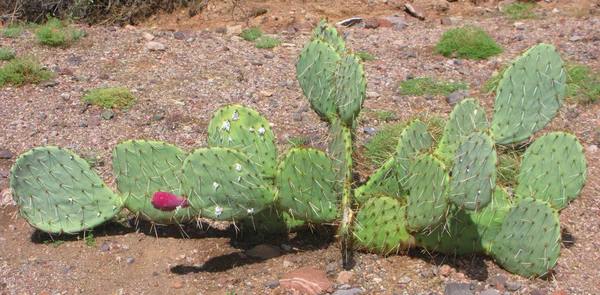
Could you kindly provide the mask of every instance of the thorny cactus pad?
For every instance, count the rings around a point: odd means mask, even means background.
[[[67,150],[57,147],[48,146],[34,149],[19,156],[12,168],[10,176],[13,197],[18,206],[19,212],[32,226],[49,233],[67,233],[71,234],[90,229],[111,219],[122,209],[121,199],[109,189],[96,173],[92,171],[87,163],[78,156]]]
[[[331,25],[327,24],[327,22],[324,18],[315,28],[312,36],[312,40],[323,40],[333,46],[338,53],[343,53],[346,49],[345,41],[339,34],[336,28]]]
[[[346,54],[342,59],[337,69],[335,77],[335,96],[338,112],[340,117],[346,126],[353,126],[358,115],[362,107],[362,105],[366,97],[366,80],[362,64],[359,59],[353,54]]]

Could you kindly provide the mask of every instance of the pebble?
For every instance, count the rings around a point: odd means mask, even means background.
[[[103,243],[100,248],[102,252],[103,251],[108,251],[112,248],[111,247],[108,243]]]
[[[80,127],[86,127],[89,125],[85,122],[79,122],[78,125]]]
[[[165,51],[167,47],[163,44],[159,42],[153,41],[146,43],[145,47],[150,51]]]
[[[109,120],[113,118],[114,116],[114,112],[111,110],[105,110],[102,114],[102,118],[105,120]]]
[[[269,287],[269,288],[273,289],[279,286],[280,284],[279,280],[267,280],[267,283],[266,281],[265,286]]]
[[[398,284],[407,284],[413,280],[408,276],[407,275],[400,277],[398,280]]]
[[[37,131],[33,131],[29,133],[30,138],[31,137],[37,134]]]
[[[176,289],[180,289],[184,286],[180,283],[175,283],[174,285],[173,283],[173,288]]]
[[[517,37],[516,35],[516,40],[518,41],[522,41],[526,38],[522,35],[518,35]]]
[[[13,158],[13,154],[10,151],[6,150],[2,150],[4,151],[0,151],[0,159],[9,159]]]
[[[51,130],[50,136],[54,137],[58,135],[58,131],[54,130],[52,132]]]
[[[505,288],[509,291],[513,292],[519,290],[521,288],[522,284],[518,282],[508,282],[508,280],[505,284]]]
[[[431,94],[426,94],[425,97],[426,100],[433,100],[434,98],[435,97]]]
[[[572,42],[576,42],[582,40],[582,37],[578,35],[573,35],[575,36],[570,37],[568,40]]]
[[[502,295],[497,290],[493,289],[488,289],[490,290],[486,290],[480,293],[480,295]]]
[[[186,38],[186,36],[185,32],[178,31],[178,32],[173,33],[173,35],[174,39],[178,40],[182,40]]]
[[[159,121],[164,119],[165,115],[161,113],[159,114],[154,115],[153,119],[156,121]]]
[[[54,87],[58,85],[60,83],[57,81],[49,81],[41,83],[38,85],[41,87]]]
[[[140,35],[142,35],[142,37],[148,41],[150,41],[154,40],[155,36],[152,34],[148,32],[144,32]]]
[[[444,295],[474,295],[473,291],[470,288],[470,284],[466,283],[450,283],[448,284],[447,284],[444,290]]]
[[[439,269],[438,271],[439,275],[446,277],[448,277],[450,274],[452,270],[450,266],[446,265],[442,265]]]
[[[369,135],[374,136],[377,134],[377,130],[371,127],[365,127],[363,130],[363,132]]]
[[[264,57],[270,59],[274,58],[275,54],[274,56],[274,53],[270,52],[267,53],[266,54],[265,52]]]
[[[334,295],[351,295],[360,294],[364,292],[364,290],[360,288],[354,288],[352,289],[338,290],[331,294]]]
[[[343,285],[349,283],[353,275],[354,274],[350,271],[341,271],[338,275],[336,279],[336,283]]]
[[[598,150],[598,146],[596,145],[591,145],[587,147],[587,151],[590,152],[596,152]]]
[[[456,104],[468,96],[469,96],[470,92],[467,90],[456,90],[447,96],[446,101],[451,106]]]
[[[127,258],[126,261],[127,264],[131,264],[136,260],[133,258]]]
[[[272,245],[266,244],[262,244],[256,246],[245,253],[247,256],[258,259],[265,260],[280,256],[281,254],[281,250],[277,247]]]
[[[296,121],[301,121],[303,120],[303,116],[302,113],[299,112],[295,112],[293,115],[293,120]]]

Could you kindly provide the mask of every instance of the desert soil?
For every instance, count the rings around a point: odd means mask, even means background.
[[[30,30],[17,39],[0,38],[0,45],[12,48],[18,55],[35,54],[44,66],[56,73],[53,83],[0,88],[0,183],[2,206],[0,217],[0,294],[294,294],[279,284],[283,276],[304,265],[322,271],[334,285],[326,292],[341,294],[481,294],[599,294],[600,284],[600,212],[599,105],[568,101],[546,131],[570,130],[582,141],[588,163],[588,182],[579,198],[561,213],[563,249],[552,276],[546,279],[526,279],[506,272],[487,256],[449,257],[416,249],[404,255],[384,256],[358,252],[352,270],[342,270],[340,249],[333,236],[332,228],[290,234],[282,237],[270,238],[235,230],[226,223],[155,227],[127,216],[94,230],[92,240],[85,241],[82,236],[51,236],[35,230],[20,217],[10,195],[8,173],[17,155],[37,146],[57,145],[96,159],[94,169],[114,189],[110,153],[116,143],[128,139],[161,140],[175,144],[187,151],[206,146],[205,130],[212,113],[222,105],[237,103],[256,109],[272,123],[278,146],[284,149],[290,138],[305,137],[309,145],[322,149],[327,128],[311,110],[296,81],[295,60],[303,45],[310,39],[310,24],[328,16],[333,23],[349,17],[364,17],[372,24],[379,17],[400,16],[408,26],[365,28],[359,25],[341,29],[353,51],[366,50],[378,60],[364,62],[369,92],[357,131],[357,146],[371,137],[363,130],[417,117],[448,116],[451,109],[444,96],[406,96],[398,94],[398,83],[410,77],[430,77],[469,84],[470,94],[489,110],[493,108],[493,94],[479,90],[507,62],[540,41],[553,43],[566,60],[576,61],[600,70],[600,17],[593,1],[538,1],[534,19],[512,21],[498,10],[506,1],[480,3],[478,7],[470,2],[423,1],[416,7],[427,15],[424,21],[409,17],[401,8],[404,1],[356,1],[349,5],[339,1],[242,1],[245,9],[265,7],[268,13],[249,19],[249,26],[260,25],[265,32],[275,34],[283,43],[273,49],[259,49],[235,36],[226,35],[237,24],[247,27],[238,10],[232,17],[230,2],[211,3],[206,11],[190,19],[185,12],[155,17],[146,23],[123,27],[83,26],[88,36],[67,48],[51,48],[37,44]],[[504,53],[483,61],[447,58],[434,54],[432,49],[445,29],[470,23],[483,28],[504,48]],[[113,110],[113,119],[102,119],[103,110],[80,101],[86,92],[98,86],[121,86],[133,90],[138,101],[129,111]],[[164,51],[147,50],[148,36],[167,47]],[[375,115],[377,110],[394,112],[390,122],[383,122]],[[471,284],[463,293],[456,293],[461,283]],[[441,25],[441,17],[450,17],[451,25]]]

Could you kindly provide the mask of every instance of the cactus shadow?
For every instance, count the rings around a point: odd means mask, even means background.
[[[413,251],[407,254],[411,257],[416,258],[427,262],[432,266],[431,271],[434,275],[439,275],[439,266],[447,265],[456,270],[456,272],[462,273],[471,280],[484,281],[484,282],[488,280],[490,276],[486,262],[486,256],[475,254],[458,256],[456,255],[450,255],[426,251],[425,249],[421,251]]]
[[[562,227],[561,225],[561,238],[563,247],[568,248],[570,248],[574,246],[576,242],[576,239],[574,235],[563,225]]]

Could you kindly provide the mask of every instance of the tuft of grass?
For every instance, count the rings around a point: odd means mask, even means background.
[[[363,50],[360,51],[355,54],[363,61],[369,61],[378,60],[374,56]]]
[[[86,244],[87,245],[93,247],[97,247],[97,245],[94,240],[94,235],[91,233],[87,233],[89,234],[85,235],[83,239]]]
[[[592,103],[598,100],[600,96],[600,73],[592,73],[591,67],[577,63],[569,63],[565,65],[567,73],[567,80],[566,99],[579,101],[585,103]]]
[[[482,92],[489,92],[494,91],[496,87],[499,83],[506,69],[506,67],[502,69],[501,69],[496,76],[491,77],[485,84],[482,89]]]
[[[392,119],[394,115],[395,114],[391,111],[376,110],[375,112],[375,116],[379,119],[378,120],[386,122]]]
[[[45,240],[43,243],[46,245],[50,244],[53,248],[56,248],[66,242],[63,240],[54,240],[56,241],[49,240]]]
[[[435,51],[447,57],[451,56],[455,53],[458,58],[479,59],[485,59],[503,52],[503,49],[492,39],[488,35],[482,28],[471,25],[461,27],[447,30],[442,35],[440,40],[435,46]]]
[[[13,51],[11,51],[9,47],[5,46],[4,47],[0,47],[0,60],[9,60],[13,58],[14,58],[15,54]]]
[[[400,86],[401,86],[400,94],[407,95],[422,95],[426,94],[439,95],[446,95],[460,89],[466,89],[468,88],[467,84],[463,83],[448,83],[431,78],[416,78],[410,80],[402,81]]]
[[[259,38],[263,36],[263,32],[257,27],[253,27],[255,28],[250,28],[242,31],[241,35],[244,40],[249,41],[254,41]]]
[[[307,145],[309,141],[308,139],[304,137],[299,136],[297,137],[292,137],[288,139],[288,142],[290,146],[290,148],[294,148],[306,146]]]
[[[402,122],[397,122],[392,124],[386,125],[380,130],[367,142],[363,144],[367,161],[367,166],[374,167],[379,167],[383,165],[395,151],[399,137],[406,124]]]
[[[20,86],[24,84],[33,84],[49,80],[53,77],[53,74],[49,71],[40,66],[36,58],[32,56],[23,56],[21,57],[15,58],[6,63],[0,70],[0,86],[3,86],[7,84],[11,84],[16,86]]]
[[[504,7],[503,9],[503,13],[509,16],[511,20],[516,20],[534,18],[537,16],[530,10],[534,7],[534,3],[522,2],[517,1]]]
[[[58,19],[54,18],[49,18],[49,20],[43,25],[37,27],[35,34],[37,41],[42,44],[52,46],[69,46],[72,42],[81,38],[82,34],[81,30],[76,30],[64,25],[62,21]]]
[[[88,103],[94,104],[104,108],[128,109],[136,103],[136,99],[129,89],[118,87],[103,87],[99,88],[96,88],[92,90],[87,94],[83,97],[82,101]]]
[[[8,25],[7,28],[6,28],[1,31],[4,36],[8,38],[16,38],[20,36],[25,30],[25,26],[22,24],[10,24],[12,25]]]
[[[518,174],[519,168],[521,166],[522,158],[526,148],[522,146],[521,147],[514,145],[513,146],[497,145],[497,155],[498,161],[497,176],[497,180],[502,186],[507,187],[516,187],[516,178]]]
[[[272,48],[278,45],[279,44],[279,40],[273,37],[269,36],[263,36],[253,41],[253,44],[258,48],[263,49],[267,49]]]

